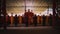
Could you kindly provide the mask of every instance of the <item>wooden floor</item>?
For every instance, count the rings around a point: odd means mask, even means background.
[[[7,30],[0,29],[0,34],[59,34],[60,32],[60,31],[58,31],[50,27],[44,26],[46,27],[40,26],[42,27],[7,27]]]

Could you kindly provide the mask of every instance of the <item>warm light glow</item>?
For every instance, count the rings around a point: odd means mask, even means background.
[[[44,16],[49,16],[49,14],[50,14],[54,15],[53,14],[52,8],[48,8],[50,9],[47,9],[43,12],[41,14],[39,13],[33,13],[36,14],[37,16],[40,15],[38,16],[46,15]],[[18,13],[17,16],[21,15],[19,16],[21,16],[25,13]],[[11,16],[11,13],[7,14],[10,16]],[[14,17],[16,14],[13,14]],[[48,12],[48,10],[49,10],[49,11]]]
[[[33,10],[33,7],[30,6],[34,6],[32,1],[26,1],[26,10],[31,9],[29,10]]]
[[[38,15],[44,15],[42,14],[46,15],[49,15],[51,13],[52,15],[53,11],[52,13],[52,7],[49,8],[49,13],[47,14],[48,9],[47,6],[48,8],[48,3],[44,0],[45,1],[40,0],[42,1],[38,0],[33,0],[35,1],[31,0],[26,0],[26,9],[28,12],[28,9],[33,10],[33,13]],[[12,12],[14,16],[16,13],[17,15],[21,15],[21,17],[23,13],[24,15],[25,9],[25,1],[23,0],[16,0],[18,1],[14,0],[7,0],[6,3],[7,3],[6,6],[7,8],[6,9],[8,14],[11,15]],[[49,5],[50,5],[50,4],[49,3]],[[39,6],[40,6],[40,7],[39,8]],[[40,14],[40,13],[41,13],[41,14]]]

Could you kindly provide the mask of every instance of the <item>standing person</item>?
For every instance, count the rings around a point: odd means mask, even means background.
[[[50,13],[49,20],[49,25],[52,26],[52,15]]]
[[[32,25],[33,23],[33,17],[34,15],[33,10],[31,10],[29,16],[29,21],[30,23],[28,24]]]
[[[38,15],[37,18],[37,23],[40,24],[41,24],[41,16]]]
[[[18,24],[18,19],[17,15],[15,15],[14,19],[14,23],[16,27]]]
[[[6,15],[6,20],[7,26],[10,26],[10,19],[9,15]]]
[[[37,16],[35,15],[34,14],[33,19],[34,26],[37,26]]]
[[[22,15],[22,24],[26,24],[24,22],[24,15]]]
[[[6,21],[7,27],[9,25],[8,22],[8,14],[6,14]]]
[[[18,18],[18,23],[21,24],[22,24],[22,16],[19,15]]]
[[[14,21],[13,13],[11,13],[10,20],[10,26],[12,26]]]
[[[8,14],[8,24],[10,27],[11,22],[10,24],[10,16]]]
[[[24,16],[24,21],[27,28],[28,26],[28,16]]]
[[[45,15],[41,16],[43,17],[43,26],[45,26],[46,22],[46,16]]]
[[[28,27],[28,12],[25,12],[23,17],[23,21],[24,21],[26,27]]]

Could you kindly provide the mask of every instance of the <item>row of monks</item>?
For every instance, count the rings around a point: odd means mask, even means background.
[[[21,15],[17,16],[16,14],[14,17],[12,13],[10,17],[7,13],[6,18],[6,23],[8,24],[12,24],[10,25],[15,24],[15,25],[20,24],[27,24],[28,25],[33,24],[38,25],[36,24],[41,24],[45,26],[46,24],[51,25],[52,25],[52,15],[50,13],[50,16],[44,16],[46,15],[40,16],[38,15],[37,17],[36,14],[34,14],[31,10],[31,13],[29,8],[27,13],[26,11],[24,14],[25,15],[19,16]],[[3,20],[4,16],[1,16],[0,21],[2,24],[4,20],[4,18]]]

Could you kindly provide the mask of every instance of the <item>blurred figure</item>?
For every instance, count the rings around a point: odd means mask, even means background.
[[[31,9],[31,12],[29,8],[28,10],[29,11],[24,13],[24,17],[28,17],[26,18],[27,20],[29,25],[32,24],[32,18],[34,14],[33,14]]]
[[[52,15],[50,13],[49,20],[48,21],[50,26],[52,26]]]
[[[27,28],[28,26],[28,16],[24,16],[24,21]]]
[[[11,25],[9,26],[12,26],[14,21],[13,13],[11,13],[10,20]]]
[[[29,16],[30,18],[29,17],[30,23],[28,23],[32,25],[33,23],[33,18],[34,14],[32,9],[29,15],[31,16]]]
[[[28,17],[28,23],[30,26],[31,22],[31,13],[29,8],[27,13]]]
[[[18,16],[16,14],[14,18],[14,23],[17,28],[18,25]]]
[[[43,20],[43,23],[42,23],[44,27],[46,23],[46,16],[44,15],[42,16]]]
[[[6,14],[6,20],[7,26],[10,26],[10,18],[8,14]]]
[[[37,26],[37,16],[35,15],[34,14],[33,19],[34,26]]]
[[[6,14],[6,21],[8,27],[8,14]]]
[[[26,27],[28,27],[28,12],[25,11],[23,18],[23,20],[25,24]]]
[[[10,22],[10,16],[8,14],[8,25],[9,27],[11,23]]]
[[[43,15],[41,15],[41,27],[43,24]]]
[[[29,11],[31,10],[28,10],[28,22],[30,26],[32,24],[32,20],[34,15],[33,10]]]
[[[41,16],[38,15],[37,18],[37,23],[40,24],[41,24]]]
[[[46,16],[46,24],[48,27],[49,23],[49,16]]]
[[[24,19],[24,15],[22,15],[22,23],[25,24]]]
[[[18,17],[19,23],[20,24],[22,24],[22,16],[19,15]]]

